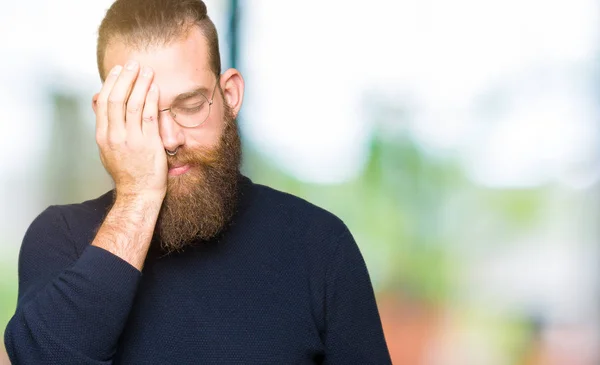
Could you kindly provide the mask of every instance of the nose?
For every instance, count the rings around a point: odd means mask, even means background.
[[[162,141],[163,145],[166,150],[172,151],[176,150],[183,145],[185,141],[185,137],[182,129],[173,118],[171,114],[168,110],[164,110],[159,113],[159,131]]]

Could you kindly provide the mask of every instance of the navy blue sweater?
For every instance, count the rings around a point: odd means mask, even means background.
[[[164,255],[153,241],[142,272],[108,251],[90,245],[112,202],[112,192],[81,204],[49,207],[34,220],[24,238],[19,257],[19,291],[16,312],[5,330],[5,345],[13,364],[311,364],[391,364],[371,284],[361,253],[346,226],[332,214],[296,197],[256,184],[245,178],[242,183],[240,205],[229,228],[217,238],[188,248],[182,252]]]

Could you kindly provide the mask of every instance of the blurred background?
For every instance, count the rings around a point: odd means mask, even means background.
[[[255,181],[298,195],[335,213],[350,227],[366,260],[375,289],[388,344],[395,364],[458,365],[600,365],[599,205],[600,153],[600,3],[592,0],[416,0],[326,1],[208,0],[209,13],[219,29],[224,68],[239,67],[246,80],[246,99],[239,122],[245,146],[244,172]],[[25,2],[3,1],[0,16],[0,185],[0,326],[3,330],[15,309],[17,290],[17,257],[23,234],[33,219],[47,206],[91,199],[111,188],[111,180],[102,168],[94,138],[95,123],[90,97],[101,88],[95,61],[96,30],[111,1],[32,0]]]

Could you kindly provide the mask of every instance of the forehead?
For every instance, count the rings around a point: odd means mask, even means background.
[[[198,28],[194,27],[185,38],[180,39],[163,46],[152,46],[142,49],[134,48],[118,41],[110,43],[105,51],[104,68],[105,74],[116,65],[123,65],[129,60],[134,60],[139,62],[141,66],[149,66],[155,71],[154,82],[160,87],[161,99],[173,97],[180,93],[199,87],[206,86],[214,82],[209,63],[209,49],[207,41]]]

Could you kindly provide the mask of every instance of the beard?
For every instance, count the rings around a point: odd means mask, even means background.
[[[224,230],[232,218],[236,208],[238,196],[238,184],[241,159],[241,143],[234,115],[230,107],[225,104],[224,109],[224,128],[218,145],[214,148],[191,149],[180,148],[176,156],[167,156],[169,166],[187,164],[192,168],[182,175],[168,177],[167,190],[156,225],[155,232],[162,249],[168,252],[179,251],[185,247],[199,241],[207,241],[215,237]]]

